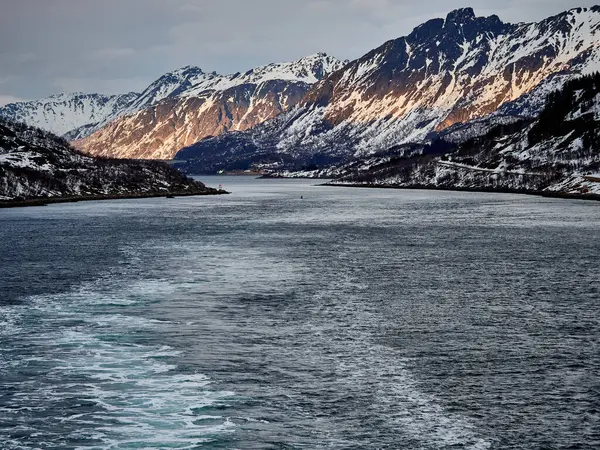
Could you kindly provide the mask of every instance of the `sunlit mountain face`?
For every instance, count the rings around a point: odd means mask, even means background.
[[[24,122],[64,136],[82,151],[95,156],[154,159],[171,159],[177,151],[206,137],[233,131],[246,130],[291,109],[299,103],[314,83],[341,67],[343,63],[323,52],[291,62],[271,64],[240,73],[221,75],[214,72],[207,73],[198,67],[188,66],[165,74],[151,84],[140,94],[133,93],[125,96],[103,96],[96,94],[63,94],[38,101],[14,104],[0,109],[0,117]]]
[[[565,72],[588,73],[600,67],[598,49],[598,29],[600,22],[600,10],[595,8],[574,10],[534,24],[505,24],[496,16],[477,18],[471,8],[451,12],[445,19],[434,19],[416,28],[410,35],[387,43],[354,62],[342,72],[331,76],[311,91],[305,104],[326,103],[323,118],[335,126],[346,121],[357,123],[368,123],[378,119],[402,118],[419,111],[421,116],[432,117],[432,125],[417,128],[440,130],[451,125],[491,113],[507,102],[513,101],[537,87],[552,75]]]
[[[289,165],[289,154],[301,165],[313,159],[315,155],[324,155],[333,160],[365,156],[399,145],[423,141],[455,124],[492,116],[491,125],[496,120],[504,123],[520,116],[535,117],[543,107],[547,94],[569,80],[600,69],[599,33],[600,21],[600,7],[574,9],[546,19],[538,23],[512,24],[503,23],[497,16],[477,17],[470,8],[453,11],[444,19],[433,19],[418,27],[409,35],[386,43],[317,83],[307,94],[299,106],[271,121],[241,134],[229,135],[204,141],[181,152],[177,159],[202,159],[202,164],[189,163],[189,170],[197,170],[222,158],[222,152],[237,152],[244,161],[275,160]]]

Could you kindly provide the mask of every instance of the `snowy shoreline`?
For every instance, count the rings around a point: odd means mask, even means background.
[[[61,203],[74,203],[87,201],[121,200],[132,199],[159,198],[204,196],[209,195],[220,195],[229,194],[229,192],[210,188],[205,190],[194,192],[162,192],[116,195],[80,196],[61,197],[39,198],[22,199],[0,200],[0,209],[5,208],[30,207],[33,206],[46,206],[50,204]]]
[[[473,188],[475,187],[451,187],[413,186],[401,186],[378,184],[339,183],[325,183],[320,186],[337,187],[348,187],[357,188],[380,189],[414,190],[445,191],[484,193],[513,194],[534,196],[550,198],[577,200],[587,200],[600,201],[600,194],[582,194],[546,191],[533,191],[513,189]]]

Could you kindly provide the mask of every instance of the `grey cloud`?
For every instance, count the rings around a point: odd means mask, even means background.
[[[408,34],[415,26],[433,17],[443,17],[452,9],[467,6],[463,0],[408,1],[404,0],[215,0],[0,0],[0,81],[0,95],[22,98],[35,98],[64,90],[73,91],[123,92],[140,90],[163,73],[184,65],[198,65],[205,70],[232,73],[271,62],[290,60],[320,51],[345,59],[356,58],[390,39]],[[473,0],[469,3],[479,15],[497,14],[507,22],[534,21],[575,6],[591,6],[595,2],[579,0],[509,0],[502,3],[490,0]]]
[[[135,55],[136,51],[131,48],[104,48],[102,49],[96,50],[92,53],[92,57],[97,58],[110,60],[113,59],[118,59]]]

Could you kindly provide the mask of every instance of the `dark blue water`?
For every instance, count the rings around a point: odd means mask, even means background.
[[[221,177],[208,180],[234,192],[230,196],[81,203],[0,211],[0,449],[124,448],[291,449],[481,449],[600,448],[600,203],[507,195],[312,187],[312,182]]]

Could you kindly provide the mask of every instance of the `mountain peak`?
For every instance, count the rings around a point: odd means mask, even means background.
[[[292,64],[296,65],[301,64],[314,64],[319,63],[330,64],[334,63],[334,64],[339,62],[337,58],[331,56],[324,52],[318,52],[298,59],[289,63],[280,63],[275,65],[286,64]]]
[[[452,11],[448,14],[446,19],[448,22],[461,23],[469,22],[475,19],[476,17],[474,10],[470,6],[465,8],[460,8]]]
[[[325,59],[334,58],[324,52],[318,52],[313,54],[312,54],[299,59],[299,61],[313,59]]]
[[[190,76],[204,74],[203,70],[199,67],[195,66],[187,65],[168,73],[171,75],[188,76]]]
[[[315,83],[341,67],[342,63],[334,57],[322,52],[321,52],[288,62],[274,63],[252,69],[244,74],[244,79],[246,82],[259,83],[269,80],[282,80],[302,82],[311,84]]]

